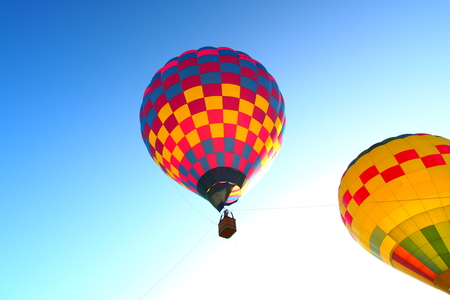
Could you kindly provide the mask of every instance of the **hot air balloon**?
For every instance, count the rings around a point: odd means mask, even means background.
[[[152,158],[165,173],[179,184],[207,200],[220,212],[224,207],[238,201],[251,179],[269,165],[280,150],[285,123],[285,104],[281,93],[275,80],[259,62],[242,52],[223,47],[205,47],[197,50],[187,51],[167,62],[154,76],[144,93],[140,114],[141,131],[143,139]]]
[[[363,152],[351,163],[341,179],[339,190],[339,206],[342,219],[351,236],[365,249],[377,258],[396,269],[447,293],[450,287],[450,140],[442,137],[425,134],[406,134],[384,140],[372,146]]]

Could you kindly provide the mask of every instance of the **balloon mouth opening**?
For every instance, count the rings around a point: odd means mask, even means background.
[[[238,201],[242,194],[242,188],[238,185],[235,183],[227,181],[220,181],[214,184],[209,188],[206,190],[207,195],[213,190],[220,189],[219,185],[223,187],[224,186],[226,186],[231,189],[226,199],[226,200],[223,201],[225,206],[231,205],[232,204]]]
[[[218,167],[208,171],[199,179],[197,187],[199,195],[208,200],[218,211],[222,210],[224,206],[233,204],[238,201],[242,193],[244,187],[247,182],[247,178],[245,174],[238,170],[230,167]]]

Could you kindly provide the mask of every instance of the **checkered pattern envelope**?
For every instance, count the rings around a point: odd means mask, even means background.
[[[350,165],[342,178],[339,190],[339,206],[342,219],[350,234],[369,252],[391,266],[449,294],[450,281],[450,140],[437,136],[425,134],[405,134],[374,145],[359,155]]]
[[[266,165],[275,158],[281,146],[285,120],[285,110],[284,101],[275,80],[260,63],[244,53],[223,47],[206,47],[196,50],[190,50],[171,60],[155,74],[144,94],[140,115],[142,137],[152,158],[165,173],[181,185],[207,199],[219,211],[226,205],[232,204],[238,200],[250,179]]]

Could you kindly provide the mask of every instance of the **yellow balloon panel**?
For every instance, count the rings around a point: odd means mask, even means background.
[[[425,134],[407,134],[387,139],[380,143],[374,145],[362,153],[351,163],[341,179],[339,190],[339,206],[342,219],[350,234],[369,252],[391,266],[428,284],[449,293],[450,285],[450,197],[450,140],[437,136]]]

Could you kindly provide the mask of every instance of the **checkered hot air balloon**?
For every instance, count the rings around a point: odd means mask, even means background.
[[[140,114],[141,130],[143,139],[152,158],[166,174],[181,185],[206,199],[220,212],[225,205],[230,205],[239,199],[249,180],[253,177],[272,161],[280,150],[285,122],[285,107],[283,98],[275,80],[259,62],[242,52],[223,47],[205,47],[197,50],[190,50],[172,59],[156,73],[144,93]]]
[[[441,137],[425,134],[406,134],[396,137],[387,139],[380,143],[374,145],[359,155],[349,166],[342,178],[339,190],[339,206],[342,219],[346,227],[355,240],[369,252],[392,267],[447,293],[450,287],[450,140]]]

